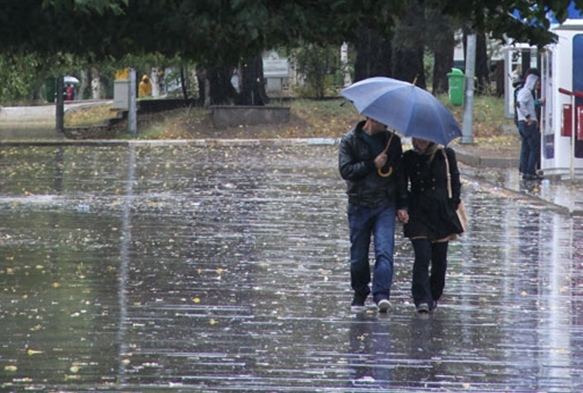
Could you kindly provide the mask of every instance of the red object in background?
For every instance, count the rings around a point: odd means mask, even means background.
[[[564,104],[563,107],[562,113],[561,136],[571,137],[573,128],[572,121],[572,108],[571,104]],[[583,105],[576,105],[575,121],[576,137],[579,140],[583,140]]]
[[[561,136],[571,137],[572,133],[572,106],[569,104],[564,104],[562,110]]]
[[[572,116],[572,104],[563,104],[562,117],[561,136],[571,137],[573,133],[572,131],[575,126],[577,134],[576,137],[579,140],[583,139],[583,105],[575,105],[576,110],[575,115],[575,125],[572,124],[573,117]],[[583,92],[579,91],[570,91],[563,88],[558,88],[558,91],[563,94],[564,94],[578,98],[583,99]]]
[[[569,95],[570,96],[574,96],[578,98],[582,98],[583,100],[583,92],[579,91],[570,91],[563,88],[558,88],[558,91],[563,94]]]
[[[73,86],[69,85],[66,89],[66,100],[73,100],[74,90]]]

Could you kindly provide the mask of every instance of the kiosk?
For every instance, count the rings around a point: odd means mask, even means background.
[[[504,48],[505,78],[504,91],[506,92],[505,97],[505,117],[510,118],[514,118],[514,91],[515,87],[513,83],[516,78],[520,79],[529,68],[536,68],[540,67],[538,60],[538,51],[536,47],[525,44],[518,43]]]
[[[545,104],[541,110],[540,128],[541,132],[541,169],[545,175],[557,175],[563,178],[570,178],[583,177],[583,24],[583,19],[570,19],[552,30],[558,37],[557,42],[547,46],[541,54],[541,96],[545,98]]]

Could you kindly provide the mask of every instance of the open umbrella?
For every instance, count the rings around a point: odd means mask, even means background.
[[[75,84],[81,82],[75,77],[70,75],[66,75],[65,77],[64,75],[64,82],[67,83],[73,83]]]
[[[429,140],[446,146],[454,138],[463,136],[455,119],[449,110],[430,93],[410,83],[386,77],[372,77],[355,83],[339,92],[343,97],[352,102],[360,114],[364,115],[384,124],[405,136]]]

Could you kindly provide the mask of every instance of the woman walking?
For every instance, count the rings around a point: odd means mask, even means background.
[[[411,241],[415,256],[413,268],[412,295],[417,312],[428,313],[435,309],[444,289],[447,264],[448,241],[463,232],[463,227],[456,214],[456,210],[460,202],[461,183],[455,153],[451,148],[441,148],[436,143],[412,137],[413,148],[403,154],[402,166],[406,182],[400,187],[407,187],[408,193],[407,208],[398,210],[398,219],[404,223],[404,233]]]

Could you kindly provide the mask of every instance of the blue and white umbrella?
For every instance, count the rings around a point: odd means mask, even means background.
[[[386,77],[372,77],[355,83],[339,92],[343,97],[352,102],[360,114],[382,123],[407,137],[414,137],[435,142],[445,146],[452,140],[463,135],[455,119],[449,110],[430,93],[410,83]]]

